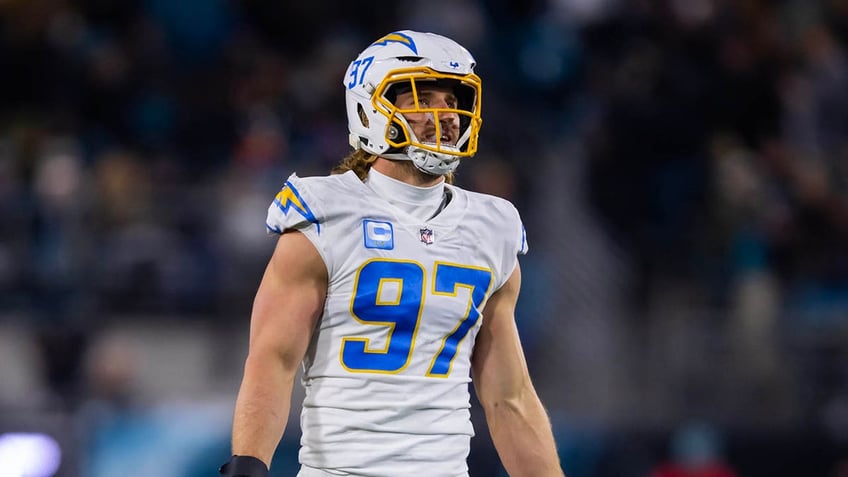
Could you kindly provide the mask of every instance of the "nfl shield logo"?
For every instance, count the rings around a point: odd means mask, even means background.
[[[433,234],[433,230],[425,227],[420,229],[419,233],[421,242],[422,242],[428,245],[433,244],[434,238]]]

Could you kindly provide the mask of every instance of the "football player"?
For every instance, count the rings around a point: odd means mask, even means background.
[[[351,63],[343,79],[352,152],[329,176],[301,178],[291,174],[269,208],[266,226],[280,237],[258,289],[251,319],[249,352],[235,410],[232,440],[233,458],[220,469],[224,476],[264,477],[286,426],[294,378],[300,365],[305,393],[301,417],[300,477],[359,476],[382,477],[414,476],[449,477],[468,476],[467,460],[471,436],[469,383],[473,381],[498,453],[510,476],[563,476],[548,417],[531,382],[513,316],[521,281],[517,256],[528,250],[519,212],[507,200],[460,189],[449,182],[461,159],[475,155],[481,122],[481,85],[471,53],[451,39],[431,33],[398,30],[372,43]]]

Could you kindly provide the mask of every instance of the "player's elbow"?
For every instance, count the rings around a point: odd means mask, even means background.
[[[481,404],[487,415],[498,414],[522,414],[524,409],[536,400],[536,394],[532,386],[529,381],[517,386],[502,390],[496,393],[483,393],[478,396]]]
[[[251,346],[245,361],[245,371],[255,370],[264,373],[294,374],[301,362],[301,358],[297,357],[295,353],[287,352],[276,347],[266,346]]]

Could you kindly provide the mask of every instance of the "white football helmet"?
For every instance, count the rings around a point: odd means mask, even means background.
[[[451,39],[435,34],[404,30],[391,33],[370,44],[348,67],[343,83],[346,88],[346,105],[351,147],[394,160],[411,160],[418,169],[434,175],[444,175],[456,169],[460,158],[473,156],[476,152],[481,119],[481,80],[473,71],[476,61],[466,49]],[[432,108],[419,103],[417,95],[422,82],[437,82],[451,87],[457,99],[456,109]],[[404,115],[411,113],[428,113],[436,128],[435,141],[425,142],[416,137]],[[439,114],[458,114],[460,121],[459,137],[455,144],[443,143]],[[411,91],[414,99],[413,109],[398,109],[394,103],[399,91]]]

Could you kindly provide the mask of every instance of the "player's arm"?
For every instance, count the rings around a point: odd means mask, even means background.
[[[328,280],[326,268],[321,257],[311,242],[301,232],[288,232],[281,235],[263,277],[254,301],[251,319],[249,352],[245,364],[244,373],[235,408],[232,437],[232,450],[234,455],[256,457],[268,466],[285,429],[290,410],[291,393],[295,376],[309,344],[313,330],[323,308]]]
[[[492,295],[485,307],[483,324],[477,338],[472,361],[474,382],[478,397],[484,409],[490,433],[501,460],[510,476],[552,477],[563,476],[549,419],[531,381],[516,327],[514,317],[521,281],[520,269],[517,264],[514,272],[504,285]]]

